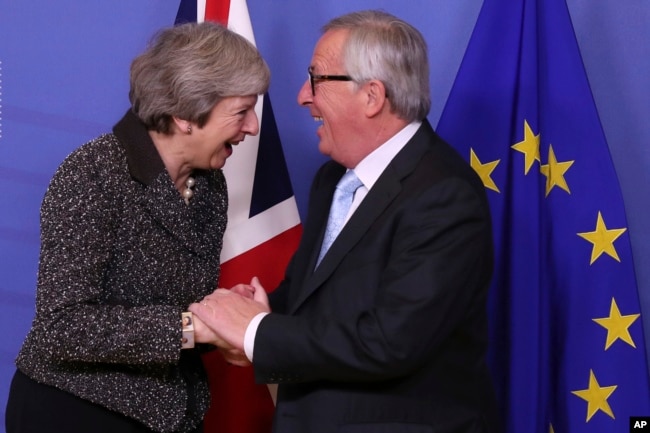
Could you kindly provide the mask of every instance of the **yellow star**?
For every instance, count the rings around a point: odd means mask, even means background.
[[[547,177],[546,184],[546,196],[548,196],[551,190],[555,185],[563,189],[570,194],[570,191],[565,179],[564,180],[564,175],[575,161],[558,162],[553,151],[552,145],[549,146],[548,164],[541,165],[540,172]]]
[[[549,429],[549,433],[554,433],[554,429],[552,424],[550,424]]]
[[[535,161],[541,162],[540,157],[539,144],[540,146],[540,134],[535,135],[526,120],[524,120],[524,140],[512,145],[511,148],[525,154],[525,174],[527,174]]]
[[[586,423],[588,422],[599,409],[614,419],[614,415],[607,401],[607,400],[616,389],[617,385],[604,387],[600,387],[592,370],[590,368],[589,388],[582,390],[572,391],[573,394],[588,402]]]
[[[608,230],[603,219],[600,211],[599,210],[597,220],[596,228],[593,232],[576,233],[581,237],[593,244],[590,265],[594,263],[604,252],[619,262],[621,261],[613,244],[615,240],[625,232],[626,228]]]
[[[492,180],[491,175],[494,170],[500,161],[498,160],[482,164],[476,155],[472,148],[470,151],[470,163],[471,167],[475,170],[483,182],[484,186],[497,192],[500,192],[494,181]]]
[[[612,298],[609,317],[592,319],[594,321],[603,327],[607,329],[607,338],[605,348],[606,351],[618,338],[635,348],[636,347],[629,332],[629,328],[640,316],[640,314],[634,314],[622,316],[614,298]]]

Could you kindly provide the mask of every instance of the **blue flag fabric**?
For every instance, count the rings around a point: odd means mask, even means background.
[[[565,0],[485,0],[459,71],[438,126],[438,133],[466,156],[488,189],[493,217],[497,261],[490,298],[490,360],[503,413],[504,424],[508,433],[607,433],[628,431],[630,416],[650,416],[650,386],[638,295],[622,196],[584,68]]]
[[[197,4],[196,0],[180,0],[179,6],[174,24],[180,24],[189,22],[193,22],[197,21]]]

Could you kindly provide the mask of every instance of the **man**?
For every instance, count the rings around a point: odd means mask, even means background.
[[[495,401],[485,359],[487,342],[486,298],[493,265],[489,210],[482,183],[465,161],[435,133],[426,119],[430,107],[427,47],[420,33],[410,25],[384,12],[366,11],[342,16],[327,24],[313,54],[308,80],[299,91],[298,100],[322,125],[318,128],[319,150],[332,158],[317,173],[311,189],[308,216],[300,245],[286,271],[285,280],[269,295],[270,313],[264,291],[255,279],[252,284],[256,299],[246,298],[243,284],[230,291],[221,289],[189,308],[215,332],[215,340],[230,361],[241,366],[251,360],[259,383],[279,383],[274,432],[498,432]],[[326,252],[320,246],[331,237],[326,231],[336,186],[346,172],[353,172],[361,181],[341,232]]]

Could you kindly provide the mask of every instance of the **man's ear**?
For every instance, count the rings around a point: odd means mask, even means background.
[[[369,117],[373,117],[381,112],[388,102],[386,95],[386,90],[384,84],[378,80],[371,80],[364,84],[364,89],[367,96],[366,111],[366,115]]]

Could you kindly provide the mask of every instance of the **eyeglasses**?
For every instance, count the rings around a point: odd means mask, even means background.
[[[315,81],[353,81],[352,77],[345,75],[314,75],[312,65],[308,69],[308,73],[312,92],[312,96],[315,96]]]

